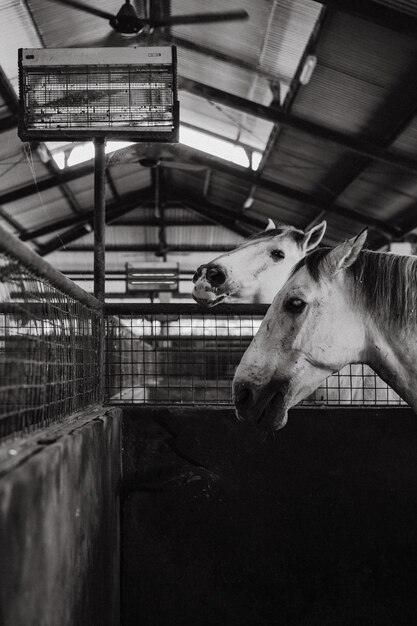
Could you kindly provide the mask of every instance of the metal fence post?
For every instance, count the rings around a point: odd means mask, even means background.
[[[105,138],[94,138],[95,153],[94,176],[94,295],[100,302],[104,304],[105,298],[105,145],[106,141]],[[98,331],[99,335],[98,359],[99,377],[99,397],[100,401],[104,402],[105,360],[105,326],[104,317],[102,315]]]

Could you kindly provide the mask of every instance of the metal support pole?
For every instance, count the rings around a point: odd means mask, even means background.
[[[94,174],[94,296],[103,304],[105,300],[105,142],[105,138],[94,138],[95,153]],[[104,315],[101,319],[98,330],[98,355],[99,389],[98,387],[99,402],[104,402],[105,396],[105,323]]]
[[[105,138],[94,138],[95,153],[94,174],[94,296],[103,303],[105,299]]]

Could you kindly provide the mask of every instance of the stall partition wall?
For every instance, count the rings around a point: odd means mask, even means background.
[[[104,343],[102,306],[98,301],[71,282],[8,233],[1,231],[0,248],[0,623],[4,626],[114,626],[119,624],[119,567],[120,408],[102,408],[104,372],[97,366]]]

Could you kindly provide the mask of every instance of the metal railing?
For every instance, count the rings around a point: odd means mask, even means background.
[[[59,421],[71,414],[103,400],[103,374],[97,366],[100,347],[104,343],[102,307],[99,302],[61,274],[13,236],[0,228],[0,439],[46,426]]]
[[[205,311],[196,305],[161,304],[157,305],[109,304],[104,308],[107,317],[106,348],[107,371],[106,382],[106,401],[112,404],[175,404],[232,405],[231,385],[235,369],[257,330],[268,307],[264,305],[223,305]],[[350,365],[328,378],[323,386],[301,404],[307,406],[392,406],[406,404],[367,365]]]

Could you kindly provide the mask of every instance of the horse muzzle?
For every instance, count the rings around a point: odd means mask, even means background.
[[[227,294],[217,294],[213,291],[211,287],[204,287],[199,285],[195,285],[192,294],[193,299],[200,305],[206,307],[211,307],[215,306],[221,302],[226,298]]]
[[[272,381],[263,387],[257,387],[246,382],[235,381],[233,385],[233,396],[236,409],[236,415],[239,421],[247,421],[253,424],[257,428],[264,431],[275,431],[280,429],[286,425],[288,417],[288,404],[286,397],[287,383],[282,384]]]

